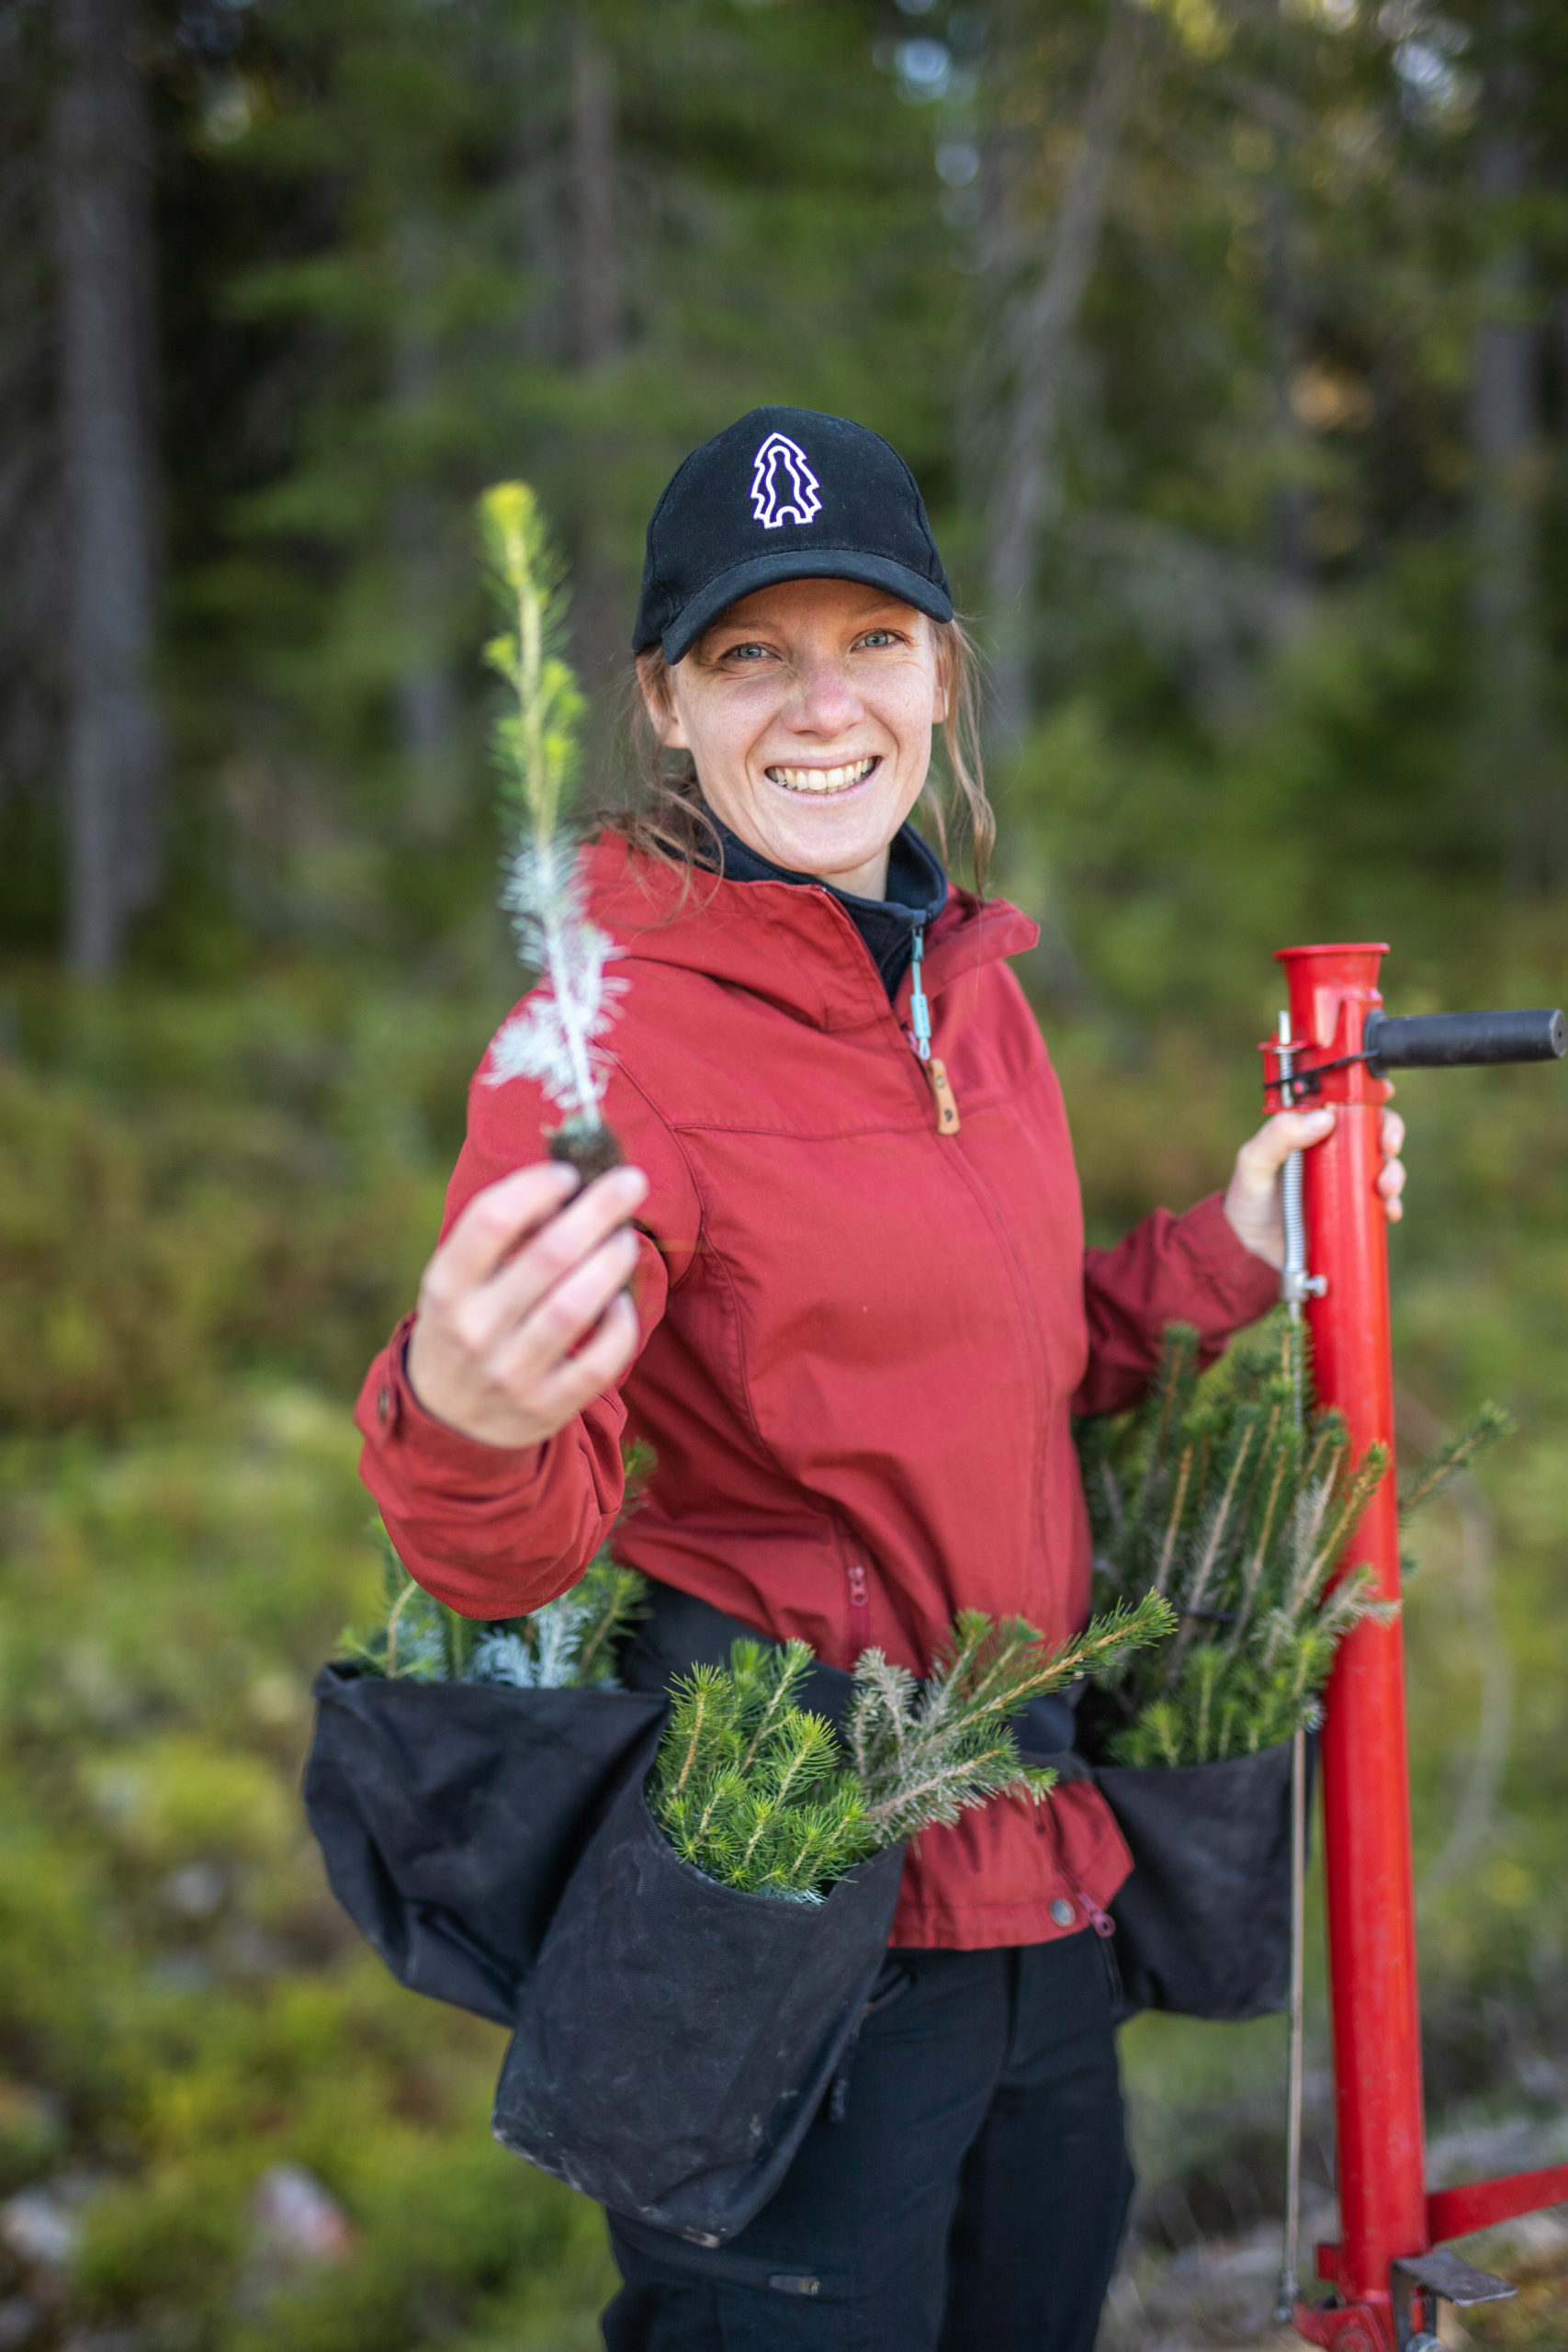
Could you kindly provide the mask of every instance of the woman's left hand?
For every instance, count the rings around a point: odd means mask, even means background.
[[[1333,1130],[1337,1113],[1331,1105],[1308,1111],[1283,1111],[1271,1116],[1239,1150],[1224,1204],[1228,1221],[1243,1245],[1278,1269],[1284,1264],[1284,1238],[1280,1174],[1290,1152],[1321,1143]],[[1404,1138],[1404,1122],[1396,1112],[1384,1107],[1380,1124],[1383,1163],[1375,1181],[1389,1222],[1400,1221],[1405,1170],[1399,1156]]]

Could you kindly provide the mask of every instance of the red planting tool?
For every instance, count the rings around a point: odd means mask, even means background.
[[[1324,1837],[1335,2077],[1340,2240],[1318,2248],[1318,2271],[1337,2290],[1329,2304],[1314,2306],[1294,2296],[1293,2215],[1300,2108],[1299,2025],[1292,2064],[1292,2243],[1286,2257],[1293,2324],[1300,2336],[1339,2352],[1438,2352],[1437,2303],[1494,2301],[1514,2290],[1443,2249],[1444,2241],[1568,2198],[1568,2165],[1428,2193],[1427,2186],[1402,1637],[1398,1619],[1360,1623],[1343,1642],[1327,1690],[1322,1738]],[[1286,1169],[1286,1305],[1307,1317],[1318,1401],[1344,1415],[1357,1456],[1375,1442],[1393,1451],[1393,1422],[1385,1217],[1377,1185],[1384,1069],[1559,1058],[1568,1044],[1562,1011],[1387,1017],[1376,983],[1383,945],[1359,944],[1283,949],[1291,1005],[1264,1049],[1268,1106],[1335,1104],[1335,1132]],[[1392,1467],[1356,1533],[1353,1557],[1371,1563],[1382,1596],[1394,1600],[1401,1590],[1396,1496]],[[1298,1770],[1298,1856],[1304,1846],[1303,1776]]]

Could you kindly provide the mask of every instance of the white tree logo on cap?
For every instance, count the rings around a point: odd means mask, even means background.
[[[775,431],[761,443],[756,453],[750,495],[755,517],[764,528],[774,529],[787,521],[807,526],[820,510],[819,485],[805,452],[790,438]]]

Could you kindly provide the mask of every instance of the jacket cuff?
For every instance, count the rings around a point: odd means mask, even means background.
[[[400,1487],[433,1488],[476,1502],[509,1497],[525,1502],[533,1489],[544,1484],[549,1441],[522,1447],[498,1447],[457,1430],[431,1413],[415,1396],[406,1372],[406,1350],[415,1317],[411,1312],[399,1325],[368,1372],[355,1408],[355,1420],[371,1453],[386,1460]]]
[[[1261,1318],[1280,1300],[1280,1272],[1240,1241],[1225,1216],[1223,1194],[1215,1192],[1177,1220],[1181,1240],[1198,1277],[1216,1304],[1218,1321],[1233,1330]]]

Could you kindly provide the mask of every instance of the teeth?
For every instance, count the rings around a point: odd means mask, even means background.
[[[770,779],[794,792],[826,793],[842,789],[863,779],[877,763],[874,754],[850,764],[827,769],[772,766],[766,772]]]

